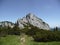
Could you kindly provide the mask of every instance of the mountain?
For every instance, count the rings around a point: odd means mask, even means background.
[[[19,19],[18,18],[17,23],[20,28],[24,28],[24,27],[29,25],[30,24],[37,27],[41,29],[44,29],[49,30],[50,28],[48,24],[44,22],[44,21],[33,14],[31,13],[28,14],[24,17],[21,19]]]
[[[7,21],[3,21],[1,22],[0,23],[0,27],[7,27],[8,26],[12,28],[14,27],[14,23]]]
[[[30,13],[28,14],[24,17],[22,19],[18,19],[17,21],[15,24],[13,23],[9,21],[4,21],[0,22],[0,27],[7,27],[8,26],[12,28],[15,26],[16,23],[17,25],[17,27],[18,25],[20,29],[22,29],[26,27],[27,26],[31,28],[29,25],[35,26],[36,27],[40,29],[44,29],[49,30],[50,28],[48,24],[41,19],[34,15],[35,14]]]

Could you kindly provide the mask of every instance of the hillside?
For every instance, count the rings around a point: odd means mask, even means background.
[[[21,44],[20,40],[20,36],[10,35],[9,36],[3,37],[1,38],[0,36],[0,45],[20,45]],[[26,37],[26,45],[60,45],[60,42],[35,42],[31,40],[30,41],[30,37]]]

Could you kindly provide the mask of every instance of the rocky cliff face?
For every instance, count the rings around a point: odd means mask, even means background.
[[[14,27],[14,23],[7,21],[3,21],[1,22],[0,23],[0,27],[8,27],[8,26],[12,28]]]
[[[31,13],[28,14],[24,17],[22,19],[18,19],[16,23],[19,27],[21,29],[26,28],[24,27],[30,25],[28,24],[32,25],[41,29],[44,29],[49,30],[50,28],[48,24],[44,22],[44,21],[33,14]],[[0,27],[5,27],[9,26],[9,27],[13,28],[15,24],[11,22],[7,21],[2,21],[4,22],[0,22]]]
[[[50,28],[48,24],[44,22],[44,21],[33,14],[30,13],[26,15],[26,17],[21,18],[23,19],[19,19],[18,18],[17,23],[20,28],[24,28],[24,25],[26,25],[30,24],[37,27],[41,29],[44,29],[49,30]]]

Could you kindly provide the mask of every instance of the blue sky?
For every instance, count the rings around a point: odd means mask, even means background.
[[[16,22],[17,19],[20,18],[24,17],[26,14],[31,13],[35,14],[36,16],[42,19],[50,25],[50,27],[52,27],[59,26],[60,28],[60,0],[0,0],[0,21],[9,21]]]

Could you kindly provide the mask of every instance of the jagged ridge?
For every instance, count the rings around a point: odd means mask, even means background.
[[[49,30],[50,28],[48,24],[44,22],[44,21],[33,14],[31,13],[28,14],[24,17],[22,19],[18,19],[17,22],[20,28],[24,28],[24,25],[28,25],[28,23],[41,29],[45,29]]]
[[[4,21],[0,22],[0,27],[7,27],[8,26],[12,28],[14,27],[14,23],[13,23],[9,21]]]
[[[49,30],[50,28],[48,24],[44,22],[44,21],[33,14],[31,13],[28,14],[24,17],[22,19],[18,19],[16,23],[19,27],[21,29],[26,28],[24,27],[29,25],[29,24],[37,27],[41,29],[44,29]],[[0,21],[0,26],[5,27],[6,26],[10,26],[12,29],[14,27],[14,23],[7,21],[2,21],[1,23]]]

